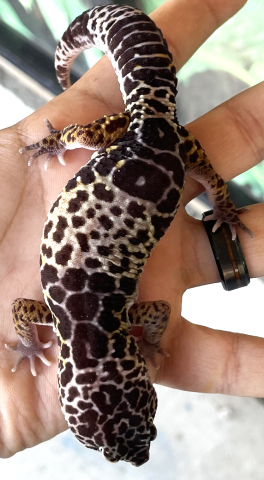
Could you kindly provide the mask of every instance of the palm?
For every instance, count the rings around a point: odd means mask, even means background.
[[[4,349],[4,342],[16,341],[11,312],[11,302],[19,296],[27,298],[42,299],[39,270],[39,248],[43,225],[50,207],[67,181],[91,157],[87,151],[69,152],[66,157],[67,164],[64,168],[54,159],[47,173],[43,169],[43,160],[38,161],[29,169],[27,165],[27,156],[17,153],[20,147],[38,140],[47,134],[43,118],[47,118],[59,129],[71,122],[86,123],[102,115],[122,111],[123,107],[116,79],[107,59],[104,59],[71,89],[14,127],[1,132],[0,192],[2,208],[0,212],[1,231],[0,254],[1,274],[0,278],[1,358],[1,387],[0,394],[1,410],[5,423],[2,427],[1,455],[6,456],[50,438],[66,427],[57,396],[56,371],[56,340],[46,356],[54,362],[49,369],[38,362],[37,369],[39,374],[37,378],[32,377],[26,363],[16,374],[10,373],[16,356]],[[196,368],[202,355],[206,356],[206,344],[210,338],[212,350],[218,341],[222,342],[222,349],[218,356],[224,359],[233,337],[191,325],[180,317],[182,293],[189,287],[218,280],[217,272],[204,230],[199,223],[187,216],[182,206],[171,227],[154,251],[143,274],[140,289],[140,300],[164,299],[171,303],[173,311],[168,331],[164,339],[164,346],[172,356],[163,363],[158,373],[158,382],[185,389],[202,390],[209,380],[212,366]],[[221,124],[221,112],[212,114],[193,125],[192,130],[202,142],[210,132],[212,115]],[[232,164],[225,158],[221,164],[216,162],[216,168],[225,179],[241,172],[241,165]],[[260,389],[252,387],[249,393],[241,378],[229,393],[259,395]],[[244,248],[259,248],[263,231],[253,240],[241,236]],[[184,196],[186,201],[196,194],[199,187],[193,183],[187,183]],[[53,335],[48,327],[39,328],[40,340],[47,341]],[[252,275],[264,274],[264,264],[255,266],[253,258],[250,265]],[[224,390],[224,380],[219,376],[218,382],[211,383],[212,391]],[[247,214],[246,222],[255,233],[258,222]],[[248,145],[247,167],[254,163],[255,158],[250,157],[250,145]],[[252,340],[252,349],[263,348],[263,342],[259,345]],[[218,150],[211,147],[216,159],[221,156]],[[219,10],[223,7],[219,1]],[[101,92],[107,92],[103,98]],[[258,99],[255,93],[256,104]]]

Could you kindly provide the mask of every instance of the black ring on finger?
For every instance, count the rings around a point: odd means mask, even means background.
[[[250,279],[247,266],[242,248],[238,236],[233,241],[229,225],[224,222],[213,234],[212,229],[215,223],[215,220],[204,221],[207,216],[212,214],[214,210],[210,210],[203,213],[203,222],[214,256],[220,276],[223,288],[228,291],[246,286],[250,283]]]

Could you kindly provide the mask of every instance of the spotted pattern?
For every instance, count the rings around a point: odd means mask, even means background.
[[[75,437],[87,447],[102,451],[105,458],[112,462],[124,460],[138,466],[148,461],[150,443],[157,436],[153,422],[157,406],[156,394],[149,377],[144,357],[150,357],[154,365],[156,352],[166,355],[159,345],[171,312],[167,302],[148,302],[136,305],[139,280],[144,266],[153,248],[166,231],[174,217],[180,202],[186,166],[190,175],[200,180],[208,190],[215,207],[214,214],[218,224],[226,220],[233,229],[235,224],[247,229],[238,218],[224,182],[214,171],[198,141],[177,122],[175,98],[177,91],[176,71],[166,41],[157,27],[144,13],[129,6],[99,6],[85,12],[75,19],[65,32],[57,48],[55,62],[58,79],[63,88],[69,87],[70,67],[75,57],[82,51],[93,46],[100,48],[109,56],[118,77],[126,108],[126,112],[103,117],[85,126],[72,124],[59,131],[46,121],[50,135],[36,144],[24,147],[21,152],[38,149],[28,163],[44,153],[48,153],[48,157],[57,155],[60,162],[64,163],[63,154],[65,150],[80,147],[99,150],[91,159],[67,184],[51,208],[43,232],[40,261],[41,279],[46,304],[18,299],[13,308],[14,321],[23,346],[18,348],[22,351],[35,345],[36,340],[32,332],[32,323],[53,323],[60,349],[58,374],[59,394],[62,410]],[[131,325],[143,325],[142,339],[138,343],[129,333]]]

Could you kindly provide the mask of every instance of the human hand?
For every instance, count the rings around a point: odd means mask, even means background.
[[[37,366],[39,374],[35,379],[24,364],[15,375],[11,372],[15,356],[4,349],[4,344],[16,339],[11,312],[11,303],[17,296],[42,300],[39,269],[39,247],[43,226],[49,209],[64,185],[90,157],[89,151],[81,150],[66,153],[67,166],[63,168],[57,161],[53,161],[47,173],[43,170],[44,159],[39,159],[29,170],[26,158],[18,153],[19,148],[38,140],[48,134],[43,120],[47,117],[58,130],[70,123],[76,122],[85,124],[103,115],[124,110],[116,77],[108,59],[104,58],[70,89],[15,126],[0,132],[0,188],[1,204],[0,219],[1,251],[0,295],[1,335],[0,339],[1,373],[0,402],[1,420],[0,455],[4,457],[48,439],[67,427],[60,409],[57,391],[56,345],[47,356],[53,363],[49,369],[39,362]],[[172,355],[162,363],[158,371],[150,370],[158,382],[182,389],[243,395],[264,395],[263,381],[264,351],[264,340],[256,338],[216,331],[190,324],[180,316],[182,294],[187,288],[220,280],[203,225],[185,214],[184,205],[201,191],[196,182],[187,180],[183,204],[170,228],[153,252],[146,266],[140,285],[140,301],[163,299],[171,303],[172,313],[162,346]],[[264,85],[257,85],[188,126],[201,142],[216,170],[227,180],[256,164],[262,159],[263,142],[261,99],[264,95]],[[163,32],[178,68],[183,65],[201,43],[222,23],[244,5],[244,0],[195,0],[183,1],[169,0],[151,16]],[[239,233],[251,276],[264,275],[263,241],[264,237],[264,207],[258,204],[240,216],[254,233],[253,240],[243,233]],[[52,337],[49,327],[41,327],[39,331],[40,340],[46,342]]]

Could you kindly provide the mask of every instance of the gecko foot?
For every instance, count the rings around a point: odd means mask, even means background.
[[[212,230],[215,233],[222,223],[227,223],[231,231],[233,242],[235,239],[237,234],[236,231],[236,227],[239,227],[252,237],[253,237],[252,231],[248,228],[246,226],[239,218],[238,214],[246,210],[244,208],[237,211],[233,204],[230,200],[222,207],[216,206],[212,214],[205,217],[204,221],[212,220],[216,220]]]
[[[170,357],[170,354],[160,347],[159,343],[157,344],[152,344],[142,337],[137,343],[139,348],[140,353],[145,359],[149,358],[153,365],[156,369],[159,369],[159,365],[157,364],[156,357],[156,353],[158,353],[164,357]]]
[[[52,341],[46,342],[48,343],[43,343],[38,340],[38,343],[32,343],[28,346],[23,344],[21,340],[17,345],[12,345],[4,344],[6,349],[20,352],[20,356],[15,366],[11,369],[12,373],[16,371],[21,363],[25,358],[29,358],[31,372],[33,376],[37,376],[35,365],[35,357],[39,357],[45,365],[50,366],[51,364],[46,358],[43,353],[43,350],[48,348],[52,345]]]
[[[28,166],[31,166],[34,160],[40,156],[48,153],[48,156],[43,169],[47,170],[49,161],[52,157],[57,156],[60,163],[64,166],[66,165],[64,158],[64,154],[66,150],[64,145],[60,141],[62,135],[61,131],[56,130],[49,121],[50,120],[45,119],[45,122],[51,134],[40,141],[36,143],[22,147],[19,151],[23,155],[26,151],[33,150],[37,150],[30,158],[28,162]]]

